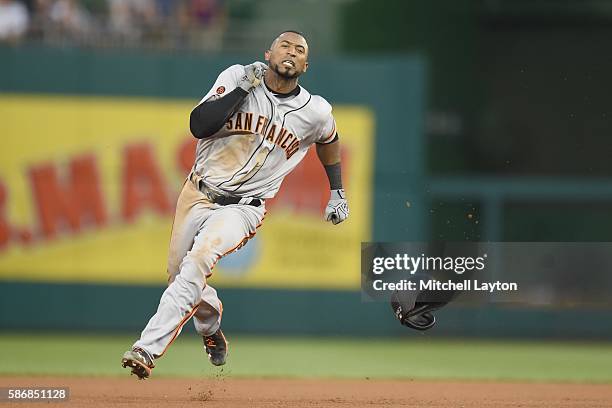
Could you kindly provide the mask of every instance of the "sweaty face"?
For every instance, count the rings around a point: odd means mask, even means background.
[[[266,52],[266,58],[271,69],[275,71],[281,77],[288,79],[296,78],[306,71],[308,64],[307,60],[308,52],[308,46],[305,39],[297,33],[282,33],[271,45],[270,50]]]

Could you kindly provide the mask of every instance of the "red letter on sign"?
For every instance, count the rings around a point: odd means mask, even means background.
[[[169,214],[171,210],[171,206],[169,202],[162,177],[151,150],[150,146],[146,144],[127,146],[124,155],[123,190],[123,199],[122,214],[125,220],[131,221],[139,214],[144,207],[150,207],[161,215],[165,215]]]
[[[60,181],[55,166],[48,164],[30,169],[30,179],[39,220],[43,235],[48,238],[55,237],[59,226],[68,226],[73,232],[80,231],[83,221],[93,223],[98,226],[104,225],[107,219],[107,215],[100,187],[100,181],[94,156],[88,155],[73,159],[69,166],[69,175],[64,183]]]

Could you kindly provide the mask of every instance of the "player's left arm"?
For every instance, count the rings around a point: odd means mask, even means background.
[[[316,146],[317,155],[325,170],[330,184],[330,198],[325,211],[325,220],[330,221],[335,225],[345,220],[349,214],[349,209],[342,183],[341,170],[340,144],[338,135],[334,132],[333,140],[323,143],[317,143]]]

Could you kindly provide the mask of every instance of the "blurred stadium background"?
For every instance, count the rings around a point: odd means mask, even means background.
[[[128,347],[154,311],[165,282],[165,261],[175,196],[192,163],[194,143],[188,132],[188,114],[225,66],[260,59],[273,37],[286,28],[305,32],[311,47],[311,67],[301,83],[333,104],[343,144],[344,171],[351,208],[351,221],[333,229],[320,220],[327,187],[323,172],[312,155],[285,181],[281,194],[269,204],[266,224],[246,247],[219,264],[211,284],[219,288],[225,306],[224,327],[229,336],[338,336],[391,338],[388,353],[405,353],[404,345],[440,353],[440,370],[453,354],[473,356],[478,352],[446,339],[470,337],[604,341],[600,346],[576,345],[577,355],[561,347],[555,356],[569,358],[561,379],[612,380],[601,365],[610,361],[612,276],[606,268],[588,267],[572,275],[550,275],[552,286],[512,304],[475,305],[459,302],[440,313],[440,324],[424,338],[440,342],[431,344],[398,325],[387,304],[362,303],[359,291],[359,243],[363,241],[612,241],[612,149],[609,89],[612,66],[606,39],[612,34],[612,3],[604,1],[418,1],[314,0],[291,2],[279,0],[0,0],[0,337],[6,373],[36,372],[40,366],[23,369],[23,362],[10,360],[11,350],[31,345],[21,333],[51,334],[49,344],[66,343],[68,337],[86,345],[94,335],[124,335],[116,342]],[[514,342],[513,351],[498,367],[518,364],[514,356],[544,356],[538,342],[533,355]],[[476,378],[526,378],[474,368]],[[404,360],[424,369],[421,376],[438,376],[411,354]],[[304,351],[310,342],[295,337],[285,343]],[[348,343],[329,339],[331,350],[342,350]],[[592,365],[576,371],[576,366],[588,360]],[[264,363],[251,361],[255,374]],[[465,368],[473,358],[454,362]],[[244,341],[243,355],[247,359],[249,341]]]

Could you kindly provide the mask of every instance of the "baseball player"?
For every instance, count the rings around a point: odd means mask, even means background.
[[[244,66],[234,65],[221,72],[213,86],[190,114],[190,130],[198,140],[194,166],[183,187],[178,199],[170,243],[168,263],[169,285],[161,297],[158,308],[131,349],[123,355],[122,364],[141,379],[149,377],[154,366],[154,360],[161,357],[180,333],[184,324],[193,317],[196,330],[203,338],[205,350],[211,363],[218,366],[225,364],[228,344],[220,327],[223,308],[216,290],[207,283],[217,260],[241,247],[256,233],[266,214],[265,201],[277,193],[285,176],[303,159],[311,145],[315,144],[318,157],[325,169],[330,183],[330,198],[323,217],[336,225],[348,217],[349,211],[341,179],[339,142],[331,105],[320,96],[311,94],[298,84],[298,77],[308,69],[308,44],[303,35],[295,31],[285,31],[278,36],[265,53],[266,64],[259,62]]]

